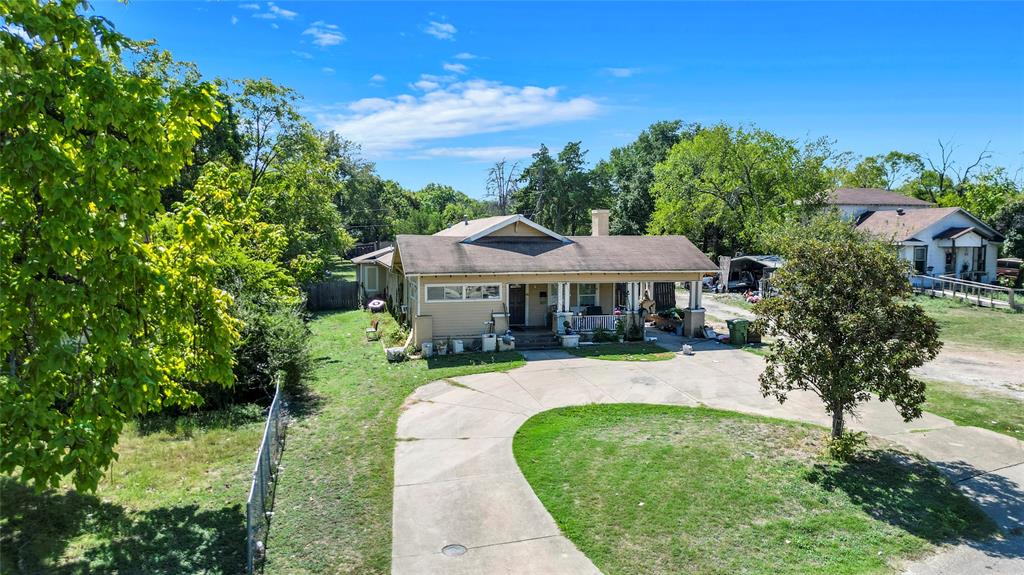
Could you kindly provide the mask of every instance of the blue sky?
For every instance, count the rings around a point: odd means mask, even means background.
[[[967,162],[988,144],[995,163],[1018,170],[1024,162],[1024,4],[1018,3],[652,3],[522,3],[160,2],[134,0],[127,5],[100,1],[95,8],[131,38],[154,38],[178,59],[196,62],[205,75],[235,78],[265,76],[303,93],[302,111],[320,128],[330,128],[363,145],[365,157],[377,163],[379,173],[414,189],[432,181],[451,184],[473,196],[482,196],[487,165],[500,157],[525,158],[542,143],[556,150],[569,141],[582,140],[592,162],[606,156],[610,148],[626,144],[653,121],[678,118],[690,122],[752,123],[794,139],[832,137],[840,148],[865,156],[895,149],[937,155],[937,139],[954,141],[960,162]]]

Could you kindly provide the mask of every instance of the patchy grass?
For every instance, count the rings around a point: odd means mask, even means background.
[[[256,452],[263,428],[263,410],[253,404],[222,411],[175,417],[148,418],[127,427],[116,450],[120,456],[94,494],[79,493],[69,487],[38,493],[8,478],[0,479],[0,573],[128,573],[169,574],[186,573],[235,574],[244,568],[245,504]]]
[[[923,307],[928,315],[937,321],[941,329],[940,337],[944,341],[971,347],[1022,354],[1024,350],[1024,314],[1006,310],[982,308],[946,298],[933,298],[926,296],[917,296],[912,300]]]
[[[927,381],[925,410],[953,421],[958,425],[979,427],[1024,440],[1024,401],[975,387],[946,382]]]
[[[996,527],[932,466],[907,454],[875,450],[846,465],[819,458],[825,431],[813,426],[701,408],[621,404],[572,407],[540,413],[527,421],[514,438],[513,450],[522,471],[563,532],[605,573],[673,574],[876,573],[889,571],[896,561],[926,554],[935,544],[987,537]]]
[[[330,258],[327,271],[328,275],[328,279],[339,280],[356,281],[357,266],[350,261],[338,256]]]
[[[639,342],[619,343],[600,343],[592,345],[584,345],[577,348],[564,348],[569,353],[576,356],[612,361],[659,361],[668,360],[675,356],[673,352],[668,351],[652,342]]]
[[[748,303],[742,293],[722,293],[704,292],[702,297],[712,299],[719,302],[749,311],[753,310],[753,304]]]
[[[293,401],[293,411],[299,412],[289,429],[268,544],[267,573],[390,573],[393,466],[396,424],[402,402],[418,386],[430,381],[474,373],[508,370],[525,364],[519,353],[468,354],[388,365],[379,342],[365,342],[364,330],[371,320],[367,312],[356,311],[319,315],[312,323],[315,367],[310,396]]]

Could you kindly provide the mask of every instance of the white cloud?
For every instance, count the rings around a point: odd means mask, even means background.
[[[468,52],[460,52],[454,56],[455,59],[466,60],[470,60],[478,58],[476,55]]]
[[[328,110],[316,115],[317,122],[362,145],[367,153],[386,154],[391,151],[413,148],[424,142],[478,134],[502,132],[593,117],[599,110],[599,104],[587,97],[560,98],[558,88],[529,86],[518,87],[486,80],[471,80],[431,89],[419,97],[405,94],[389,98],[368,98],[349,103],[346,110],[341,112]]]
[[[447,71],[452,72],[456,74],[463,74],[467,72],[469,68],[465,65],[460,63],[443,63],[443,69]]]
[[[431,21],[424,30],[426,33],[439,39],[454,39],[454,36],[457,31],[456,27],[450,23]]]
[[[326,74],[334,74],[336,70],[330,67],[322,67],[321,71]]]
[[[289,20],[294,19],[298,14],[296,12],[278,7],[274,2],[267,2],[267,12],[258,12],[253,14],[253,17],[263,19],[274,20],[279,18]]]
[[[239,20],[238,20],[237,16],[232,15],[230,20],[232,25],[236,25],[237,24]]]
[[[317,21],[304,31],[302,35],[308,35],[313,36],[313,43],[319,46],[324,47],[333,46],[344,42],[346,38],[338,29],[336,25],[326,23],[322,21]]]
[[[425,159],[442,157],[461,158],[484,162],[491,162],[506,159],[512,160],[530,157],[535,152],[537,148],[508,146],[494,146],[492,147],[452,147],[430,148],[419,151],[412,156],[413,159]]]
[[[370,82],[373,84],[378,84],[382,83],[386,81],[386,77],[381,74],[377,73],[370,77]]]
[[[276,23],[273,22],[270,24],[271,28],[275,29],[279,29],[279,25]]]
[[[312,59],[313,55],[307,52],[301,51],[292,50],[291,53],[296,56],[303,59]]]
[[[247,10],[252,10],[256,11],[260,10],[260,5],[257,3],[242,3],[244,4],[239,4],[239,8]]]
[[[431,91],[440,88],[440,84],[434,81],[422,79],[412,84],[412,86],[420,90],[427,91]]]
[[[627,78],[632,76],[639,71],[635,68],[613,67],[609,67],[602,70],[605,74],[618,78]]]

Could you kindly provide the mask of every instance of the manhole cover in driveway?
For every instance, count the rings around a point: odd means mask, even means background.
[[[465,546],[458,544],[450,544],[442,548],[442,552],[445,556],[454,557],[460,556],[466,553],[467,549]]]

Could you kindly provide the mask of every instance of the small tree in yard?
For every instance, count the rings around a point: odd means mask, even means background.
[[[940,347],[937,323],[926,315],[921,307],[906,300],[911,294],[908,278],[910,267],[896,255],[890,246],[867,239],[847,224],[822,219],[798,234],[789,234],[783,252],[787,264],[772,277],[781,294],[757,303],[755,328],[777,339],[760,380],[762,394],[784,402],[791,390],[811,390],[821,398],[832,421],[832,442],[844,438],[844,415],[854,414],[857,406],[874,396],[883,401],[892,401],[906,422],[920,416],[926,386],[911,377],[910,370],[935,357]]]

